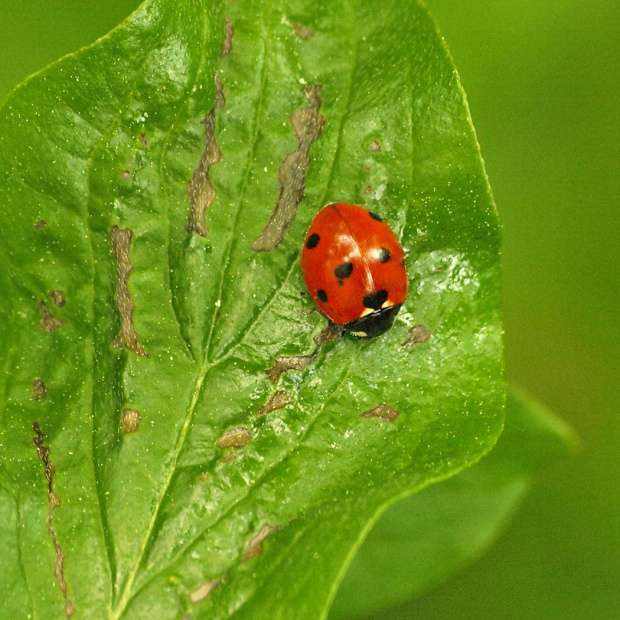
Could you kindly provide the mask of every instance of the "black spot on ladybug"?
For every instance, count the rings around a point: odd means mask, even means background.
[[[339,265],[334,271],[335,276],[339,279],[345,279],[350,277],[352,273],[354,267],[352,263],[347,261]]]
[[[371,211],[368,212],[371,218],[379,222],[382,222],[383,220],[380,216]]]
[[[378,252],[378,259],[380,263],[385,263],[389,261],[391,259],[391,255],[390,251],[386,248],[381,248]]]
[[[319,289],[318,291],[317,289],[317,296],[320,300],[320,301],[324,303],[327,302],[328,298],[327,294],[323,289]],[[387,299],[387,295],[386,293],[386,297]]]
[[[320,236],[316,233],[314,233],[307,239],[306,246],[307,249],[311,249],[315,248],[318,244],[320,240]]]
[[[374,293],[367,295],[363,298],[363,303],[365,307],[370,308],[375,310],[379,310],[383,305],[388,298],[388,292],[384,288]]]

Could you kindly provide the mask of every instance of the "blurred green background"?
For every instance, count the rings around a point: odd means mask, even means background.
[[[483,558],[443,586],[412,603],[384,614],[381,618],[467,619],[472,618],[608,619],[620,617],[620,95],[620,2],[595,0],[427,0],[461,73],[503,225],[504,316],[507,372],[509,380],[520,385],[572,424],[582,439],[582,452],[544,475],[505,533]],[[30,73],[106,33],[139,4],[138,0],[64,0],[22,0],[0,3],[0,99]]]

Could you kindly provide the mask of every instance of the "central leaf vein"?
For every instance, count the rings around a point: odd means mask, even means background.
[[[249,497],[253,491],[267,478],[269,474],[299,447],[312,428],[331,399],[331,397],[325,401],[303,433],[298,442],[279,459],[270,465],[247,491],[244,495],[240,497],[223,511],[216,519],[199,530],[196,535],[183,545],[170,561],[141,584],[139,590],[132,595],[135,596],[158,575],[175,562],[189,547],[230,513],[237,506]],[[349,72],[348,96],[344,103],[345,112],[341,117],[337,133],[337,144],[334,157],[330,160],[330,168],[321,200],[324,201],[330,189],[333,177],[333,171],[342,140],[346,111],[349,107],[353,88],[353,77],[357,60],[357,38],[353,37],[355,44],[351,56],[351,64]],[[246,332],[241,340],[224,355],[210,365],[205,360],[204,369],[199,379],[200,383],[195,392],[195,397],[192,401],[192,415],[208,370],[218,365],[231,355],[242,343],[249,332],[266,310],[265,306],[257,318]],[[364,343],[360,343],[354,355],[352,355],[348,365],[332,391],[332,397],[345,380]],[[286,276],[269,303],[277,296],[294,270],[296,263],[292,261]],[[257,113],[257,121],[255,127],[255,138],[258,130],[259,113]],[[162,506],[158,506],[159,511]],[[349,23],[353,23],[352,19]]]

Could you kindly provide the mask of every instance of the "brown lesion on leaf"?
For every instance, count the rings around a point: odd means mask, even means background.
[[[61,290],[51,290],[50,293],[50,298],[54,306],[58,308],[63,308],[66,304],[66,300],[64,292]]]
[[[142,420],[140,412],[138,410],[130,408],[124,408],[121,414],[120,423],[121,429],[124,434],[127,434],[136,432],[139,430],[141,421]]]
[[[393,421],[400,416],[400,412],[395,409],[387,403],[381,403],[372,409],[365,411],[360,414],[361,417],[366,418],[378,417],[385,421],[389,422]]]
[[[319,348],[328,343],[334,341],[338,339],[342,336],[343,331],[342,327],[330,322],[318,335],[314,337],[314,340],[318,348]]]
[[[70,618],[74,614],[75,610],[73,603],[68,597],[67,590],[67,584],[64,575],[64,553],[61,547],[55,532],[53,518],[53,512],[61,504],[60,499],[55,493],[53,489],[53,481],[55,473],[55,468],[50,458],[50,449],[44,444],[45,436],[41,429],[39,422],[35,421],[32,426],[34,432],[33,441],[38,457],[43,465],[45,478],[47,486],[48,503],[47,526],[48,534],[51,540],[55,553],[54,572],[57,583],[62,593],[64,604],[64,611],[66,618]]]
[[[266,373],[271,380],[276,384],[282,374],[290,370],[302,371],[302,370],[311,363],[315,361],[318,354],[316,350],[312,355],[302,356],[281,356],[276,358],[272,366],[266,370]]]
[[[234,26],[230,19],[227,17],[225,20],[225,38],[223,47],[222,52],[222,57],[227,57],[231,52],[233,48]]]
[[[289,393],[285,390],[279,390],[274,393],[262,407],[258,410],[257,415],[262,415],[270,412],[276,410],[281,409],[285,407],[291,403],[291,397]]]
[[[407,340],[400,345],[400,349],[407,349],[412,347],[418,344],[423,344],[429,341],[433,334],[424,325],[418,324],[409,329]]]
[[[53,315],[50,311],[45,301],[39,301],[39,307],[43,314],[43,316],[40,321],[40,325],[43,330],[50,333],[55,331],[64,325],[64,322]]]
[[[194,590],[189,593],[189,599],[192,604],[196,604],[206,599],[213,590],[221,585],[223,581],[223,577],[218,579],[204,582]]]
[[[216,444],[220,449],[230,448],[228,447],[240,448],[244,447],[252,440],[252,435],[247,427],[236,427],[227,430],[221,437],[217,439]]]
[[[301,38],[305,40],[310,38],[316,34],[314,30],[298,22],[293,25],[295,33]]]
[[[227,452],[222,458],[223,463],[227,463],[237,458],[237,453],[233,451],[229,451],[231,452]]]
[[[342,332],[342,328],[330,322],[314,339],[316,347],[312,354],[303,356],[281,356],[276,358],[272,366],[265,371],[268,377],[275,383],[277,383],[281,375],[290,370],[302,371],[307,366],[316,360],[322,346],[340,337]]]
[[[32,399],[36,401],[43,400],[47,395],[47,389],[44,382],[41,378],[35,377],[32,381]]]
[[[206,221],[206,211],[215,201],[216,193],[209,177],[211,167],[219,162],[222,157],[222,153],[218,145],[215,131],[216,117],[216,111],[225,106],[225,100],[222,83],[217,73],[215,77],[216,93],[214,103],[212,108],[202,121],[205,128],[205,149],[197,168],[193,172],[192,178],[187,185],[187,192],[190,202],[190,209],[185,229],[188,234],[195,233],[201,236],[206,236],[208,232]]]
[[[369,195],[374,191],[374,189],[372,185],[367,185],[361,190],[360,194],[362,198],[366,198]]]
[[[280,167],[278,175],[280,188],[277,202],[269,221],[252,245],[254,251],[269,251],[274,249],[282,240],[286,231],[294,219],[299,205],[304,196],[306,172],[310,162],[309,153],[310,146],[318,139],[323,130],[325,119],[319,112],[322,102],[320,91],[320,86],[315,84],[306,87],[303,92],[308,102],[308,106],[295,111],[290,119],[299,142],[298,149],[287,155]]]
[[[262,525],[262,526],[259,532],[249,540],[243,555],[243,560],[246,561],[251,560],[263,554],[263,543],[266,538],[275,532],[282,529],[282,526],[272,526],[266,523]]]
[[[116,287],[115,298],[121,321],[120,332],[111,344],[117,348],[124,348],[140,356],[150,357],[139,344],[139,336],[135,329],[133,320],[134,304],[129,292],[127,281],[133,267],[130,256],[131,244],[133,232],[130,228],[124,229],[113,226],[111,230],[111,240],[116,263]]]
[[[41,219],[36,222],[35,221],[34,228],[35,230],[39,230],[43,228],[47,227],[47,223],[45,220]]]

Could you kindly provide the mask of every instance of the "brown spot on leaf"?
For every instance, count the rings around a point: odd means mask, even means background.
[[[241,448],[247,445],[253,437],[247,427],[236,427],[226,431],[216,442],[217,446],[222,449],[230,447]]]
[[[123,169],[121,172],[121,177],[123,180],[127,180],[131,177],[131,173],[129,169]]]
[[[53,492],[51,492],[48,496],[49,506],[52,510],[60,506],[61,505],[61,501],[59,497]]]
[[[216,588],[222,584],[223,578],[218,578],[220,579],[204,582],[198,587],[189,594],[189,599],[192,604],[196,604],[206,599],[209,594]]]
[[[269,221],[252,245],[253,251],[271,251],[282,241],[285,232],[292,222],[296,214],[298,206],[304,196],[306,172],[310,162],[309,151],[311,144],[321,135],[325,120],[319,111],[322,104],[319,85],[312,85],[305,88],[303,92],[308,102],[308,106],[295,111],[291,117],[291,122],[299,143],[298,149],[287,155],[279,170],[278,176],[280,187],[278,200]]]
[[[387,403],[381,403],[374,408],[363,412],[360,415],[365,418],[378,417],[386,421],[390,422],[394,420],[399,417],[400,413]]]
[[[374,189],[371,185],[367,185],[361,192],[361,194],[362,198],[366,198],[368,195],[372,193]]]
[[[427,342],[432,336],[431,332],[423,325],[418,324],[412,327],[409,331],[407,340],[400,345],[400,349],[407,349],[412,347],[417,344],[422,344]]]
[[[45,478],[47,483],[48,495],[48,500],[53,497],[54,498],[53,503],[58,505],[59,501],[53,490],[53,478],[55,474],[55,468],[49,457],[50,450],[44,443],[45,436],[42,431],[39,422],[35,421],[32,426],[35,433],[33,440],[38,456],[44,467]]]
[[[129,292],[127,282],[129,275],[133,268],[130,256],[131,242],[133,231],[129,229],[120,229],[114,225],[111,230],[111,239],[116,262],[116,289],[115,298],[121,321],[120,332],[112,343],[114,347],[127,349],[132,352],[141,356],[150,357],[139,344],[139,336],[135,329],[133,321],[134,304]]]
[[[276,410],[283,408],[289,404],[290,404],[291,400],[290,394],[284,390],[279,390],[274,393],[264,405],[258,410],[257,415],[262,415],[270,412]]]
[[[262,555],[263,551],[263,542],[268,536],[283,528],[269,525],[270,524],[265,523],[257,534],[251,538],[247,545],[242,560],[247,561]]]
[[[369,147],[371,152],[381,152],[381,145],[375,140],[374,140],[370,143],[370,147]]]
[[[330,322],[318,335],[313,338],[315,342],[319,348],[328,343],[338,339],[342,336],[343,329],[342,327]]]
[[[34,229],[37,230],[44,228],[47,226],[47,222],[45,220],[41,219],[42,220],[38,220],[34,225]]]
[[[290,370],[295,370],[299,371],[303,370],[306,366],[315,361],[317,356],[316,351],[312,355],[302,356],[284,356],[276,357],[273,365],[265,371],[266,373],[271,380],[276,384],[282,374]]]
[[[234,26],[229,18],[225,18],[225,39],[222,52],[222,57],[227,57],[231,53],[233,46]]]
[[[209,479],[209,475],[206,473],[201,473],[198,478],[200,482],[204,483],[208,481]]]
[[[32,395],[32,399],[36,401],[44,399],[47,395],[47,390],[45,384],[41,378],[35,377],[32,381],[32,389],[33,387]]]
[[[57,583],[62,593],[64,604],[64,612],[66,617],[70,618],[75,611],[72,601],[68,598],[67,589],[67,584],[64,575],[64,553],[57,538],[54,526],[53,512],[60,504],[60,498],[54,493],[53,486],[53,480],[55,473],[55,468],[50,459],[50,449],[44,444],[45,436],[37,420],[31,425],[35,433],[33,437],[33,442],[39,459],[43,465],[45,478],[47,487],[48,503],[47,526],[48,534],[51,540],[55,553],[54,572]]]
[[[223,455],[222,460],[225,464],[237,458],[237,453],[233,451],[228,452]]]
[[[285,372],[292,370],[300,371],[316,360],[322,346],[340,337],[342,333],[342,328],[330,322],[314,339],[317,346],[311,355],[301,356],[281,356],[276,358],[272,366],[265,371],[269,378],[275,383],[277,383],[281,375]]]
[[[66,303],[65,295],[62,290],[51,290],[50,293],[50,297],[53,305],[59,308],[64,307]]]
[[[50,333],[55,331],[64,325],[64,322],[53,315],[50,311],[44,300],[39,303],[39,307],[43,313],[43,317],[41,318],[40,325],[43,330]]]
[[[140,426],[141,420],[141,416],[138,410],[129,408],[124,408],[121,415],[120,422],[122,432],[126,434],[136,432],[138,431]]]
[[[190,202],[190,209],[185,229],[187,233],[195,233],[201,236],[206,236],[208,232],[205,215],[207,210],[214,202],[216,193],[209,177],[211,167],[221,160],[222,153],[218,146],[215,131],[216,111],[225,105],[225,100],[223,92],[223,85],[217,73],[215,77],[216,93],[213,106],[202,122],[205,128],[205,149],[197,168],[193,172],[192,178],[187,186],[187,191]]]
[[[315,32],[311,28],[307,27],[300,23],[294,23],[294,29],[295,33],[301,38],[305,40],[313,36],[314,36]]]
[[[139,137],[140,144],[144,147],[147,147],[148,143],[146,133],[141,133]]]

